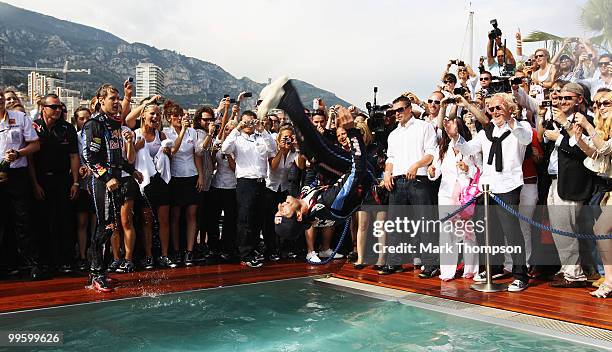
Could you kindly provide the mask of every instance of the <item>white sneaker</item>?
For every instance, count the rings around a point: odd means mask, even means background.
[[[320,258],[329,258],[333,253],[334,252],[330,249],[324,251],[320,251],[318,254]],[[344,258],[344,255],[337,253],[336,252],[333,259],[339,259]]]
[[[487,281],[486,276],[486,271],[483,271],[473,277],[473,281],[478,282],[485,282]],[[505,273],[498,273],[492,275],[492,280],[504,277],[505,275]]]
[[[520,280],[514,280],[508,287],[508,291],[511,292],[519,292],[524,290],[528,287],[528,283]]]
[[[316,252],[314,251],[310,252],[306,255],[306,261],[309,262],[316,263],[320,263],[321,261],[319,257],[318,257]]]

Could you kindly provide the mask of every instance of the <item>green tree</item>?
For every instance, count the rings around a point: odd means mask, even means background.
[[[589,0],[579,11],[578,21],[587,31],[591,33],[591,37],[587,39],[598,48],[610,53],[612,42],[612,0]],[[530,33],[527,37],[523,38],[523,42],[539,42],[544,41],[546,45],[550,49],[553,54],[558,50],[564,40],[573,38],[566,38],[539,30]]]

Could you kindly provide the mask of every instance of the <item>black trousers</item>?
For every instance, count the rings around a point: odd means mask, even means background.
[[[265,182],[262,180],[242,178],[237,178],[236,198],[238,206],[237,219],[237,242],[240,258],[244,259],[250,256],[257,245],[259,241],[259,237],[262,226],[264,214],[264,208],[262,205],[264,201],[265,186]]]
[[[214,207],[212,214],[213,216],[212,225],[208,233],[208,245],[211,250],[216,253],[223,252],[233,255],[236,251],[236,232],[237,210],[237,202],[236,189],[225,189],[211,188],[212,196],[212,203]],[[222,234],[220,234],[219,227],[222,211],[224,216],[223,217]]]
[[[207,239],[207,244],[211,247],[211,233],[215,232],[215,227],[217,227],[216,231],[216,235],[218,235],[218,222],[215,222],[215,211],[216,205],[214,201],[213,191],[212,190],[200,192],[198,195],[198,228],[201,236],[200,240],[203,244]]]
[[[415,221],[431,219],[435,213],[431,195],[430,182],[422,177],[412,180],[408,180],[404,178],[399,178],[395,180],[395,184],[389,195],[389,204],[388,219],[394,221],[398,218],[402,219],[406,217],[410,220]],[[397,246],[403,243],[413,245],[415,249],[414,253],[405,253],[401,254],[393,253],[388,253],[386,257],[386,265],[399,265],[407,263],[412,257],[419,256],[424,266],[439,266],[439,255],[429,252],[419,253],[421,243],[425,245],[432,244],[437,246],[439,242],[439,234],[434,231],[418,231],[415,233],[408,234],[404,233],[389,233],[388,240],[390,246]]]
[[[38,219],[34,225],[37,231],[41,258],[41,262],[48,265],[57,266],[65,264],[71,264],[75,257],[76,234],[74,207],[70,199],[71,176],[67,174],[59,175],[60,174],[48,175],[37,175],[39,185],[43,188],[45,195],[44,200],[36,201],[34,206]]]
[[[263,223],[263,235],[266,248],[266,253],[270,254],[279,252],[279,239],[275,232],[274,217],[278,209],[278,204],[285,201],[288,194],[288,191],[275,191],[265,188],[264,201],[265,211]]]
[[[511,253],[513,265],[512,271],[514,278],[527,282],[529,280],[527,270],[524,238],[520,226],[519,219],[512,215],[501,207],[492,199],[490,199],[490,217],[489,222],[490,246],[505,246],[505,241],[510,246],[520,246],[521,250],[520,253]],[[502,193],[494,194],[498,197],[505,203],[517,211],[522,187],[519,187],[506,193]],[[503,268],[504,254],[491,255],[492,273],[503,272]],[[476,231],[477,242],[479,246],[485,246],[485,233]],[[484,209],[480,198],[477,215],[479,220],[484,219]],[[483,266],[486,262],[486,254],[481,252],[479,257],[479,261]]]
[[[9,236],[7,229],[12,229],[17,245],[17,249],[23,260],[26,265],[38,265],[39,255],[37,244],[34,238],[30,224],[36,221],[31,206],[31,186],[28,173],[27,168],[15,168],[8,171],[8,180],[0,184],[0,246],[4,246]]]
[[[91,236],[90,246],[88,252],[88,257],[90,264],[90,270],[94,273],[99,274],[103,273],[103,248],[105,244],[110,238],[113,233],[113,228],[121,226],[120,219],[120,209],[123,202],[120,192],[121,185],[117,191],[111,192],[107,191],[106,187],[106,183],[93,177],[90,184],[93,201],[95,206],[97,221],[95,230]],[[122,178],[116,177],[118,181]]]

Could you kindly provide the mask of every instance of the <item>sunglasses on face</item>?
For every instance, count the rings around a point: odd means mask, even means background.
[[[395,114],[400,114],[407,110],[407,107],[401,107],[393,110],[389,110]]]
[[[480,81],[488,81],[491,79],[488,77],[480,77]]]
[[[442,82],[446,84],[451,84],[455,83],[455,82],[448,80]]]
[[[436,100],[430,99],[428,101],[429,104],[434,104],[439,105],[441,101],[440,100]]]
[[[600,62],[599,61],[598,66],[607,66],[611,63],[609,62]]]
[[[602,101],[598,101],[596,102],[596,106],[599,108],[607,108],[612,107],[612,101],[608,100],[604,100]]]
[[[538,54],[534,56],[536,57],[534,58],[542,58],[546,56],[543,54]]]
[[[58,104],[53,104],[49,105],[44,105],[44,106],[53,110],[58,110],[63,108],[63,106]]]
[[[575,98],[577,98],[577,96],[559,96],[560,101],[561,100],[570,101],[574,99]]]
[[[503,107],[500,105],[496,105],[498,106],[492,106],[488,107],[489,112],[492,113],[495,111],[502,111]]]
[[[552,89],[551,92],[561,93],[561,89],[560,88],[558,89]]]

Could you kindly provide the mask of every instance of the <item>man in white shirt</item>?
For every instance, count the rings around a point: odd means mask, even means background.
[[[265,189],[265,179],[267,175],[268,161],[268,155],[276,150],[276,144],[269,132],[265,130],[263,125],[254,112],[246,110],[242,115],[240,123],[228,136],[222,145],[221,150],[222,154],[231,154],[235,155],[237,185],[236,189],[238,206],[237,233],[237,243],[242,266],[259,267],[263,265],[254,255],[254,250],[258,242],[262,223],[263,211],[262,203]]]
[[[491,192],[497,196],[505,203],[516,209],[519,202],[523,179],[522,166],[526,149],[532,140],[532,130],[527,122],[519,122],[512,116],[518,112],[518,108],[510,94],[498,93],[492,97],[488,107],[489,111],[492,116],[492,121],[469,142],[460,137],[455,137],[456,147],[465,156],[483,153],[483,167],[479,184],[489,184]],[[508,287],[508,291],[517,292],[526,289],[528,285],[528,280],[524,240],[518,219],[499,206],[493,206],[491,224],[497,224],[502,226],[493,226],[491,242],[491,246],[499,246],[504,244],[504,239],[497,234],[504,234],[508,246],[520,246],[521,251],[512,255],[514,282]],[[492,277],[500,277],[503,273],[503,255],[492,256]],[[482,272],[474,277],[475,281],[486,282],[486,273]],[[484,234],[477,233],[479,246],[484,244]],[[486,262],[483,256],[481,263]]]
[[[433,203],[429,180],[427,178],[427,167],[433,160],[436,148],[436,135],[432,124],[412,117],[411,99],[401,96],[393,100],[393,107],[398,125],[396,129],[392,131],[388,138],[387,160],[385,165],[384,180],[385,187],[390,191],[389,204],[389,219],[402,218],[408,215],[410,219],[417,220],[431,218],[431,210]],[[407,234],[398,232],[389,234],[389,246],[407,243],[418,246],[422,243],[438,243],[437,234],[425,232]],[[426,269],[421,273],[423,277],[431,277],[439,273],[439,255],[431,253],[421,253],[420,257]],[[406,258],[401,255],[388,253],[385,266],[378,272],[382,274],[390,274],[403,271],[402,265]],[[411,209],[410,214],[400,214],[399,209],[401,205],[409,205]]]
[[[38,265],[38,249],[31,230],[32,216],[30,199],[31,189],[29,181],[27,156],[37,152],[40,148],[37,134],[32,125],[32,121],[24,113],[17,111],[9,111],[5,109],[4,92],[0,88],[0,165],[0,170],[3,174],[0,184],[0,239],[0,246],[5,245],[1,239],[9,237],[2,235],[7,228],[8,215],[12,214],[12,227],[15,233],[18,249],[25,263],[32,268],[30,275],[32,279],[40,279],[42,274]]]

